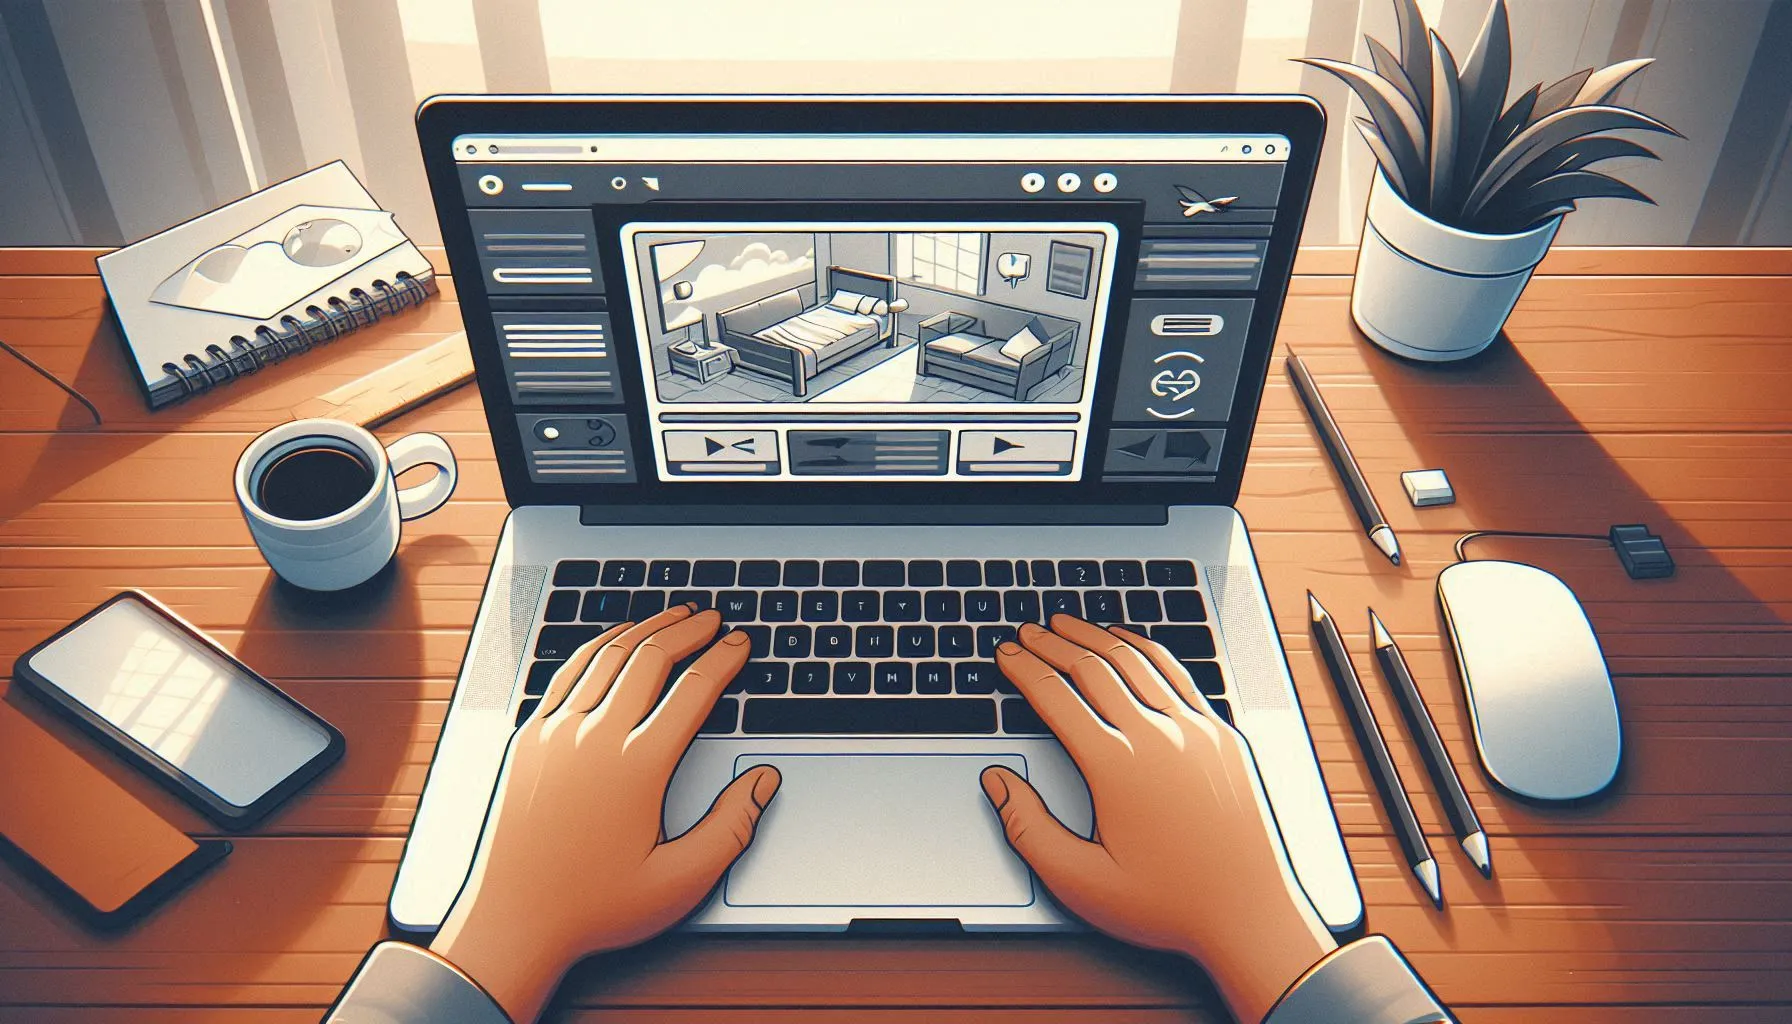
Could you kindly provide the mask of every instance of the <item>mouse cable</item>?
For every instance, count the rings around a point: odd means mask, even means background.
[[[7,342],[0,340],[0,348],[12,355],[36,373],[49,381],[82,404],[92,416],[95,424],[100,426],[103,422],[100,413],[95,405],[75,388],[63,381],[53,373]]]
[[[1644,524],[1621,524],[1612,526],[1606,535],[1496,530],[1475,531],[1463,535],[1455,542],[1454,551],[1458,563],[1469,561],[1465,548],[1471,542],[1479,538],[1500,537],[1534,539],[1596,541],[1612,545],[1627,575],[1634,579],[1653,579],[1671,576],[1676,567],[1661,538],[1653,533]]]
[[[1606,535],[1496,530],[1473,531],[1462,536],[1455,542],[1454,549],[1456,560],[1460,562],[1469,560],[1465,552],[1466,545],[1478,539],[1493,537],[1506,537],[1532,539],[1598,541],[1610,544],[1610,537]]]

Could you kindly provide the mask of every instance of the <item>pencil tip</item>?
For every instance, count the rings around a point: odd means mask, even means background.
[[[1471,860],[1484,877],[1491,878],[1491,869],[1490,852],[1485,831],[1476,831],[1462,839],[1461,844]]]
[[[1438,868],[1435,860],[1427,859],[1413,866],[1413,871],[1436,906],[1441,909],[1443,903]]]
[[[1401,564],[1401,555],[1397,539],[1391,528],[1385,525],[1379,525],[1371,531],[1370,538],[1377,548],[1383,552],[1393,564],[1397,565]]]
[[[1371,607],[1369,614],[1371,622],[1374,646],[1379,649],[1393,646],[1394,642],[1379,617]]]
[[[1309,605],[1310,620],[1315,623],[1322,621],[1328,617],[1327,611],[1318,601],[1313,592],[1309,590],[1307,594]]]

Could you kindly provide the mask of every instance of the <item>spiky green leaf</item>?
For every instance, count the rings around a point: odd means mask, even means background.
[[[1393,156],[1380,132],[1372,120],[1360,117],[1356,119],[1358,129],[1395,191],[1410,204],[1414,202],[1408,182],[1398,160]]]
[[[1426,165],[1426,128],[1419,112],[1400,90],[1371,70],[1350,63],[1324,58],[1299,58],[1300,62],[1322,69],[1342,79],[1363,101],[1376,125],[1387,151],[1408,187],[1403,193],[1407,200],[1423,210],[1428,200],[1425,185],[1428,180]]]
[[[1480,222],[1493,230],[1504,233],[1519,231],[1541,222],[1549,211],[1590,198],[1616,198],[1652,203],[1648,196],[1626,183],[1598,172],[1578,170],[1548,176],[1526,188],[1505,190],[1497,203],[1489,206]]]
[[[1541,86],[1533,85],[1508,105],[1495,124],[1490,134],[1483,157],[1496,152],[1514,137],[1528,122],[1541,90]],[[1474,171],[1478,174],[1481,167],[1477,166]]]
[[[1585,68],[1575,72],[1542,89],[1531,111],[1526,126],[1533,124],[1545,117],[1571,105],[1582,86],[1588,81],[1593,73],[1593,68]]]
[[[1593,135],[1564,142],[1540,155],[1506,185],[1507,189],[1523,189],[1551,175],[1583,169],[1594,162],[1623,157],[1658,158],[1652,150],[1628,139],[1607,135]]]
[[[1429,215],[1440,220],[1453,221],[1460,211],[1456,186],[1456,176],[1460,129],[1460,95],[1457,68],[1452,54],[1435,31],[1428,33],[1432,70],[1432,115],[1429,125]]]
[[[1462,63],[1460,76],[1461,124],[1455,186],[1457,196],[1465,194],[1479,168],[1484,154],[1506,140],[1495,135],[1510,82],[1511,50],[1509,19],[1505,0],[1494,0],[1476,41]]]
[[[1400,62],[1412,84],[1418,97],[1417,107],[1422,117],[1428,120],[1432,101],[1430,91],[1432,72],[1430,65],[1431,53],[1427,37],[1429,29],[1415,0],[1394,0],[1401,58]]]
[[[1399,63],[1398,59],[1384,44],[1372,37],[1365,36],[1364,41],[1371,57],[1374,71],[1386,79],[1407,98],[1414,108],[1424,114],[1424,104],[1409,77]]]
[[[1637,58],[1624,61],[1592,72],[1577,91],[1573,101],[1573,105],[1595,105],[1608,103],[1620,86],[1634,74],[1653,63],[1653,58]]]
[[[1471,219],[1477,217],[1479,210],[1493,201],[1499,190],[1537,159],[1562,143],[1594,134],[1619,129],[1638,129],[1678,135],[1671,127],[1649,116],[1623,108],[1596,105],[1567,108],[1545,116],[1526,127],[1497,153],[1478,176],[1464,204],[1464,214]]]

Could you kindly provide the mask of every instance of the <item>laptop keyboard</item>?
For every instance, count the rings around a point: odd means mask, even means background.
[[[526,680],[518,724],[533,711],[554,673],[577,647],[623,621],[640,621],[675,603],[694,602],[700,609],[717,608],[727,626],[751,637],[751,658],[700,729],[704,735],[1046,735],[1046,727],[993,662],[996,647],[1026,622],[1044,623],[1052,614],[1067,613],[1101,625],[1122,624],[1150,636],[1174,653],[1223,718],[1231,719],[1196,567],[1188,560],[616,560],[559,561]]]

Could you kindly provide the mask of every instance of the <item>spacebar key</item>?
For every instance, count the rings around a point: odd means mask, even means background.
[[[994,734],[997,726],[996,705],[991,698],[846,698],[835,696],[809,699],[795,698],[747,699],[741,731],[754,734]]]

